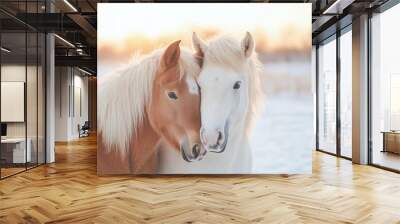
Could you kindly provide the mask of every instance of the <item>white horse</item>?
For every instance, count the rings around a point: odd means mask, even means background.
[[[201,97],[201,140],[208,152],[202,160],[189,163],[183,161],[181,157],[172,154],[170,150],[161,150],[161,173],[252,173],[252,155],[249,143],[249,133],[255,116],[259,109],[262,93],[259,74],[261,67],[255,52],[255,44],[251,34],[247,32],[241,42],[227,36],[217,38],[206,43],[194,33],[192,42],[197,55],[202,58],[202,69],[198,78]]]

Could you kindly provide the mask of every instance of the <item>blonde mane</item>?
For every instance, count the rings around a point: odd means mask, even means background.
[[[110,75],[104,83],[99,83],[98,100],[98,116],[99,132],[101,135],[103,143],[107,151],[114,149],[123,153],[128,151],[129,144],[132,138],[137,132],[138,128],[144,120],[146,108],[150,101],[153,88],[153,82],[160,66],[161,57],[165,49],[155,51],[149,55],[138,59],[133,62],[125,68]],[[181,48],[181,54],[179,64],[181,78],[186,75],[196,78],[200,70],[200,68],[193,54],[188,50]]]
[[[261,63],[258,59],[257,53],[254,51],[250,58],[246,58],[240,42],[231,36],[222,36],[213,39],[207,42],[207,49],[204,56],[204,63],[221,65],[238,72],[239,74],[248,75],[249,87],[248,85],[249,109],[246,115],[246,131],[250,130],[256,118],[260,111],[264,95],[261,84],[260,76],[262,69]]]

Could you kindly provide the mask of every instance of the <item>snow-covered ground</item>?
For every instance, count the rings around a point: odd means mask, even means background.
[[[267,97],[264,111],[257,121],[252,133],[250,144],[253,152],[253,173],[311,173],[313,138],[313,99],[311,95],[281,94]]]

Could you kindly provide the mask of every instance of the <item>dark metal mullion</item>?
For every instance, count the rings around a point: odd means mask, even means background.
[[[318,1],[315,1],[316,9],[319,13],[321,9],[321,6],[320,1],[316,0]]]
[[[39,81],[38,79],[39,75],[38,65],[39,67],[39,34],[40,33],[36,32],[36,55],[37,59],[36,64],[36,114],[36,126],[36,166],[38,166],[39,162],[39,83],[38,85]],[[39,13],[39,7],[38,9],[39,1],[37,0],[36,3],[36,13]]]
[[[8,17],[12,18],[15,21],[23,25],[27,28],[28,27],[32,30],[37,30],[36,28],[32,26],[25,22],[26,20],[27,22],[27,7],[25,4],[25,21],[23,21],[20,19],[15,15],[7,10],[3,9],[5,8],[0,8],[0,12],[3,14],[4,14]],[[18,1],[18,4],[24,1],[20,0],[22,1]],[[27,0],[25,0],[25,3],[27,3]]]
[[[71,71],[68,70],[68,66],[67,68],[68,76],[68,81],[67,79],[68,83],[68,118],[71,117]]]
[[[368,65],[367,74],[367,99],[367,121],[368,119],[367,125],[367,129],[368,135],[367,139],[368,143],[367,148],[368,146],[368,154],[367,159],[368,164],[373,164],[373,157],[372,126],[372,71],[372,65],[371,61],[372,53],[372,31],[371,27],[372,13],[371,11],[368,12],[367,29],[367,45],[368,49],[367,58],[367,67]]]
[[[25,28],[25,89],[24,87],[25,93],[24,92],[25,97],[24,102],[24,108],[25,128],[25,170],[27,170],[27,157],[28,159],[27,150],[28,146],[27,137],[27,130],[28,132],[27,123],[27,85],[28,77],[27,79],[28,67],[27,69],[28,61],[28,27],[26,23]],[[27,19],[27,0],[25,2],[25,22]]]
[[[377,164],[370,163],[372,164],[368,164],[373,167],[374,167],[388,171],[400,174],[400,170],[395,169],[388,167]]]
[[[338,157],[335,153],[334,153],[320,149],[317,149],[316,151],[327,154],[333,156]],[[340,158],[352,161],[352,158],[344,156],[343,156],[339,157],[339,158]]]
[[[315,79],[316,91],[316,111],[315,109],[316,117],[316,149],[319,149],[319,44],[317,44],[316,47],[315,64],[316,62],[316,75]]]
[[[96,8],[94,7],[92,3],[88,0],[86,0],[87,4],[92,8],[94,12],[97,12]]]
[[[399,0],[388,0],[386,1],[382,4],[377,7],[378,8],[373,9],[369,9],[368,12],[369,13],[381,13],[385,12],[385,11],[390,9],[395,6],[399,3]]]
[[[47,140],[47,123],[48,125],[47,118],[47,74],[47,42],[48,34],[49,33],[45,32],[44,37],[44,90],[45,88],[44,97],[44,134],[43,139],[44,137],[44,163],[47,163],[47,150],[48,152],[47,145],[48,145]],[[45,2],[45,11],[47,14],[47,2]],[[43,68],[42,71],[43,72]],[[43,77],[43,73],[42,74]]]
[[[60,104],[59,102],[59,114],[61,119],[62,115],[62,93],[61,95],[62,91],[62,85],[61,81],[62,82],[63,72],[60,72],[60,75],[58,76],[59,78],[58,77],[59,83],[58,81],[59,86],[60,87],[58,87],[60,91],[59,96],[60,99],[59,100]]]
[[[72,120],[75,116],[75,112],[74,103],[75,98],[74,97],[74,90],[75,86],[73,85],[75,85],[74,80],[74,70],[72,66],[71,69],[71,103],[70,107],[72,108],[71,115],[72,113]]]
[[[25,170],[21,170],[17,172],[7,175],[1,178],[1,180],[11,177],[16,175],[27,171],[27,169]]]
[[[43,163],[46,164],[47,162],[47,43],[48,33],[44,31],[44,69],[42,69],[42,83],[43,81],[43,72],[44,74],[44,137],[43,135],[44,141],[44,159]],[[47,0],[44,2],[45,6],[45,13],[49,12],[48,11],[48,4]]]
[[[340,55],[340,37],[341,35],[340,30],[337,30],[336,35],[336,152],[337,156],[341,157],[341,87],[341,67],[340,60],[341,62]]]
[[[0,51],[0,124],[2,124],[1,119],[1,108],[2,110],[1,105],[1,83],[2,75],[1,71],[2,63],[1,64],[2,60],[2,54]],[[2,168],[2,161],[1,163],[2,159],[1,154],[2,150],[1,143],[0,144],[0,179],[2,179],[2,172],[1,174]],[[2,39],[1,24],[3,23],[0,23],[0,48],[2,45]],[[0,135],[1,137],[1,133]]]

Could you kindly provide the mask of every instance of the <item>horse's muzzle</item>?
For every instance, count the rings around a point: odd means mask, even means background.
[[[224,128],[223,132],[217,129],[216,134],[217,132],[217,138],[215,142],[215,144],[211,145],[208,143],[207,139],[204,135],[205,130],[203,128],[201,131],[201,137],[200,135],[203,144],[204,144],[207,150],[208,151],[216,153],[221,153],[225,151],[229,135],[229,122],[226,122]]]
[[[207,152],[202,146],[200,143],[196,143],[189,149],[189,147],[186,147],[184,146],[188,144],[184,144],[182,145],[180,150],[182,155],[182,158],[187,162],[199,161],[202,160]]]

